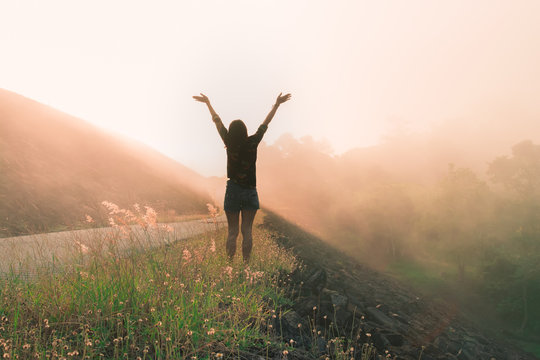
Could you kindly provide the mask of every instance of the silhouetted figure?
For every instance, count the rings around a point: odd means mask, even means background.
[[[224,202],[224,208],[228,223],[228,237],[226,246],[227,254],[232,261],[236,251],[236,242],[239,232],[239,224],[240,212],[242,216],[241,228],[243,240],[242,245],[243,258],[245,262],[249,261],[252,248],[252,227],[255,215],[259,207],[259,200],[256,185],[256,170],[257,148],[279,105],[289,100],[291,96],[290,94],[283,95],[279,94],[272,109],[254,135],[248,136],[246,125],[242,120],[233,120],[227,130],[219,117],[212,107],[207,96],[201,93],[200,96],[193,96],[194,99],[207,105],[217,129],[227,149],[227,184]]]

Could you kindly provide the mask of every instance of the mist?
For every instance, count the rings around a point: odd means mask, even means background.
[[[475,296],[483,298],[473,312],[483,313],[486,307],[494,306],[498,309],[484,317],[495,316],[526,332],[538,332],[540,309],[540,291],[538,284],[540,273],[540,207],[540,149],[538,117],[531,114],[507,111],[443,122],[426,132],[393,131],[379,145],[355,149],[336,155],[327,141],[315,140],[311,137],[296,138],[289,134],[281,137],[272,145],[260,147],[258,165],[259,188],[263,205],[283,215],[306,230],[319,236],[327,242],[376,269],[407,279],[409,273],[420,273],[423,279],[420,288],[438,285],[427,292],[454,299],[457,290],[468,300],[460,300],[462,306],[470,306]],[[413,281],[420,281],[415,274]]]

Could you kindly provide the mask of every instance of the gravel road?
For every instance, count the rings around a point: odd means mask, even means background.
[[[0,276],[6,276],[9,272],[14,272],[22,277],[35,277],[41,270],[58,268],[67,263],[71,262],[78,257],[91,253],[105,253],[113,241],[120,253],[134,247],[151,247],[184,239],[225,226],[226,222],[225,215],[220,215],[215,222],[211,219],[195,220],[165,224],[171,227],[173,231],[167,231],[162,227],[145,231],[139,225],[132,225],[123,229],[109,227],[59,232],[4,238],[0,238]]]

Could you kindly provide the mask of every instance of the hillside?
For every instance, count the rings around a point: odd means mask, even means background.
[[[277,234],[277,243],[293,252],[303,265],[291,275],[294,302],[293,311],[289,312],[285,320],[284,333],[301,345],[312,346],[303,340],[302,327],[306,326],[311,329],[314,325],[323,331],[326,326],[336,327],[340,335],[359,343],[373,343],[378,353],[393,359],[417,360],[444,359],[472,360],[477,359],[536,359],[533,355],[523,352],[501,335],[476,327],[452,303],[438,302],[424,297],[392,278],[369,268],[273,213],[267,211],[263,225],[265,229]],[[327,351],[321,347],[321,352]]]
[[[209,197],[204,188],[205,179],[188,168],[142,144],[110,134],[84,121],[14,93],[0,89],[0,237],[11,236],[35,232],[51,231],[77,226],[88,214],[99,222],[105,220],[100,211],[100,203],[105,200],[129,207],[133,204],[150,205],[161,213],[172,216],[205,212]]]

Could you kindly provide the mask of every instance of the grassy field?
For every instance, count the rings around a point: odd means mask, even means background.
[[[250,263],[246,265],[238,259],[230,263],[224,255],[225,230],[219,230],[187,240],[176,241],[172,238],[166,246],[149,250],[144,248],[144,239],[131,239],[137,246],[122,254],[115,249],[115,236],[136,236],[118,227],[111,232],[111,236],[96,240],[100,247],[108,247],[107,256],[93,256],[94,248],[84,248],[74,255],[74,262],[58,271],[45,271],[31,281],[26,281],[13,274],[4,278],[0,286],[0,353],[4,359],[21,359],[104,358],[108,359],[197,358],[245,357],[246,352],[264,354],[267,349],[285,346],[277,343],[276,330],[270,325],[271,319],[280,316],[279,310],[290,301],[284,297],[284,287],[277,283],[295,268],[296,260],[290,253],[281,249],[273,242],[271,234],[256,227],[254,252]],[[166,229],[150,222],[147,231],[159,231],[165,237],[170,236]],[[120,212],[114,216],[126,216]]]
[[[29,279],[16,273],[4,274],[0,281],[0,358],[5,359],[210,359],[233,358],[238,359],[267,358],[302,359],[319,357],[319,353],[310,354],[307,348],[295,348],[296,344],[283,336],[282,319],[293,303],[289,273],[302,266],[291,252],[277,245],[274,233],[261,227],[264,213],[258,215],[254,228],[254,246],[250,263],[244,264],[239,253],[232,262],[225,255],[226,229],[216,226],[215,230],[186,240],[175,240],[166,224],[158,224],[156,212],[136,213],[108,204],[112,227],[110,233],[96,238],[93,246],[74,246],[73,262],[43,270],[34,278]],[[328,359],[351,359],[353,350],[337,345],[349,343],[341,338],[328,339]],[[370,359],[374,354],[373,345],[365,344],[361,354],[361,359]],[[147,243],[158,234],[166,245],[157,247]],[[147,231],[132,233],[128,224],[139,223]],[[133,247],[119,249],[118,242],[132,242]],[[210,221],[217,219],[215,212],[211,212]],[[312,336],[306,328],[305,338]]]

